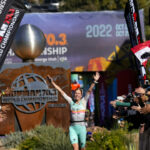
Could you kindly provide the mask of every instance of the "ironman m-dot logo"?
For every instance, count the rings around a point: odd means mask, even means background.
[[[11,94],[9,95],[4,95],[2,98],[2,103],[12,103],[16,109],[22,112],[27,113],[33,113],[39,111],[43,108],[44,108],[47,102],[52,101],[58,101],[58,93],[56,89],[51,88],[49,89],[47,84],[44,78],[43,79],[40,75],[32,73],[25,73],[23,74],[22,74],[15,79],[12,84],[11,87],[13,90]]]

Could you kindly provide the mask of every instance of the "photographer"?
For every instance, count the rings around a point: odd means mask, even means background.
[[[140,133],[139,140],[139,150],[149,150],[150,148],[150,141],[149,143],[150,139],[150,91],[147,87],[147,91],[144,92],[146,93],[140,96],[142,97],[140,97],[143,103],[144,103],[144,107],[139,107],[141,106],[135,107],[132,108],[136,110],[141,114],[142,117],[143,115],[143,123],[140,124],[140,128],[139,133]]]
[[[127,96],[123,95],[124,96],[119,96],[118,95],[117,100],[111,101],[110,104],[114,107],[116,112],[115,111],[115,115],[119,116],[117,117],[121,117],[125,116],[123,117],[127,116],[126,117],[130,115],[134,115],[135,113],[135,111],[131,110],[131,106],[135,105],[136,106],[138,105],[136,101],[137,101],[134,96],[135,95],[129,94]]]
[[[125,118],[127,121],[133,124],[133,126],[131,126],[130,125],[129,130],[136,128],[138,129],[141,123],[145,122],[143,121],[144,119],[142,114],[140,114],[141,109],[145,106],[145,100],[146,102],[148,98],[145,95],[145,89],[141,87],[137,87],[133,93],[130,93],[126,96],[122,96],[117,97],[117,100],[113,101],[110,102],[110,103],[115,109],[115,113],[113,117],[113,118],[117,119],[121,117]]]

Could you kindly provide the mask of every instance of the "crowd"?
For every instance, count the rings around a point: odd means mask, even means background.
[[[110,104],[115,108],[115,112],[114,113],[113,118],[118,119],[122,118],[130,123],[131,121],[132,125],[130,128],[130,129],[134,128],[139,128],[139,133],[140,137],[139,144],[139,150],[149,150],[150,148],[150,89],[149,87],[145,88],[141,87],[137,87],[132,93],[130,93],[127,95],[118,96],[116,100],[111,101]]]

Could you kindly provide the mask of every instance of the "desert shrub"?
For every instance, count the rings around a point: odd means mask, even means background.
[[[38,126],[34,129],[29,131],[23,132],[15,132],[8,135],[4,138],[2,140],[3,145],[8,148],[16,148],[20,150],[59,150],[57,149],[66,150],[71,150],[72,148],[72,146],[71,146],[68,134],[61,128],[56,128],[53,126],[52,125],[50,126],[42,125],[44,126]]]
[[[15,148],[19,143],[20,145],[20,141],[21,143],[27,136],[25,133],[21,132],[15,132],[11,133],[7,135],[1,139],[2,144],[7,148]]]
[[[40,148],[42,146],[40,141],[38,137],[29,137],[27,138],[19,144],[18,149],[21,150],[31,150]]]
[[[39,126],[37,127],[36,127],[34,131],[35,131],[35,136],[31,138],[29,138],[25,140],[19,145],[19,149],[22,150],[27,150],[25,147],[29,146],[29,148],[32,148],[32,150],[60,150],[58,149],[65,150],[71,150],[72,148],[69,138],[67,134],[65,134],[64,130],[61,128],[56,128],[52,126]]]
[[[133,142],[131,138],[129,139],[126,132],[125,131],[120,129],[115,129],[117,130],[110,130],[112,131],[105,130],[102,132],[98,132],[93,134],[92,139],[92,140],[87,142],[87,150],[128,150],[131,145],[132,141]]]

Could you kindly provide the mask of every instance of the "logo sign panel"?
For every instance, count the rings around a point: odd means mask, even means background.
[[[40,75],[33,73],[25,73],[23,74],[22,74],[15,79],[12,84],[11,87],[13,90],[11,94],[7,95],[2,97],[2,103],[12,103],[16,109],[24,113],[34,113],[41,110],[41,109],[45,107],[46,103],[52,101],[58,101],[58,92],[56,89],[52,88],[48,88],[48,86],[44,78],[43,79]]]

